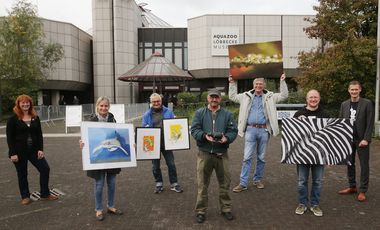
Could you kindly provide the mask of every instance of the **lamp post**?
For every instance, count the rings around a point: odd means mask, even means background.
[[[380,30],[379,26],[377,28],[377,61],[376,80],[376,87],[375,106],[375,134],[376,136],[380,136],[380,129],[379,110],[379,105],[380,101],[379,99],[380,95],[379,91],[380,91],[380,67],[380,38],[379,34]],[[378,8],[378,25],[379,25],[380,21],[380,8]],[[380,6],[380,0],[378,2],[378,6]]]

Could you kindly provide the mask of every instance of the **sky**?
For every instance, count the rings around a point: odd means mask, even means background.
[[[175,27],[187,27],[187,19],[207,14],[269,14],[312,15],[316,13],[313,9],[313,6],[318,4],[318,0],[228,0],[135,0],[138,4],[143,2],[148,4],[145,8],[149,9],[154,14]],[[39,16],[44,18],[71,23],[86,31],[92,27],[92,0],[28,0],[37,6]],[[8,11],[15,4],[16,0],[0,0],[0,16],[6,16]]]

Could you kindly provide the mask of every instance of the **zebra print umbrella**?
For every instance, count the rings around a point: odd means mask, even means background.
[[[281,162],[291,164],[310,164],[331,165],[344,164],[348,163],[346,158],[352,153],[353,123],[350,119],[322,118],[289,118],[282,120],[282,138],[281,142],[282,148],[282,157]]]

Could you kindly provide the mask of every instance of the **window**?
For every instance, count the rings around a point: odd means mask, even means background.
[[[155,48],[155,52],[154,50],[155,54],[157,52],[161,54],[162,54],[162,48]]]
[[[169,60],[172,62],[173,62],[172,53],[172,49],[170,48],[171,49],[165,48],[164,52],[165,50],[165,55],[164,56]]]
[[[184,58],[184,62],[183,69],[187,70],[188,68],[188,49],[186,48],[184,48],[184,56],[183,54]]]
[[[182,69],[183,68],[182,61],[182,49],[180,48],[176,48],[175,51],[175,64]]]
[[[145,60],[151,56],[153,52],[153,50],[151,49],[145,49],[144,52],[144,60]]]
[[[164,43],[165,47],[172,47],[172,45],[173,47],[172,42],[166,42]]]

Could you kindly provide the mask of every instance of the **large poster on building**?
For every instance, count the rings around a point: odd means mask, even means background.
[[[253,43],[237,45],[231,45],[228,47],[230,66],[230,75],[235,79],[243,79],[260,77],[267,78],[279,78],[283,72],[283,62],[282,41],[271,41],[269,42]]]
[[[211,29],[211,55],[214,56],[228,56],[228,46],[230,45],[234,45],[239,44],[239,28],[237,27],[214,27],[212,28]]]

